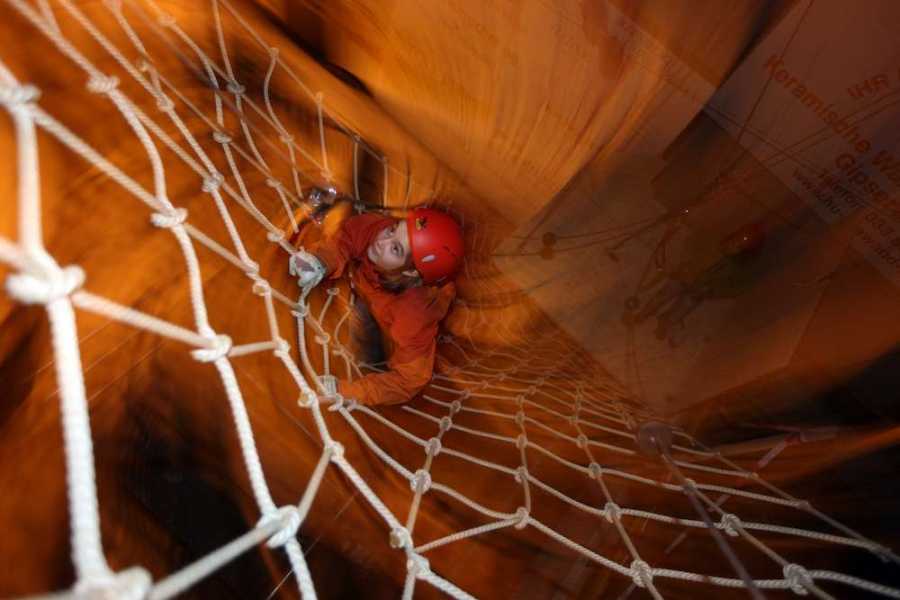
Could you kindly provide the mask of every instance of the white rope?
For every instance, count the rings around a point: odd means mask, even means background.
[[[438,547],[473,537],[481,535],[488,532],[512,526],[518,523],[520,519],[518,518],[499,521],[468,529],[433,541],[420,546],[415,549],[417,553],[421,554]]]
[[[630,439],[635,417],[607,389],[597,388],[588,396],[580,383],[574,392],[549,381],[548,376],[568,381],[555,367],[531,370],[547,357],[517,351],[471,356],[451,339],[468,364],[453,371],[487,378],[480,381],[435,377],[472,388],[463,391],[433,384],[431,388],[460,396],[451,403],[426,396],[426,401],[448,408],[449,415],[439,418],[407,405],[404,411],[438,425],[438,433],[426,442],[375,411],[340,397],[327,413],[337,412],[371,452],[409,482],[412,499],[404,526],[344,456],[342,445],[332,438],[313,390],[290,355],[290,346],[280,337],[274,299],[289,307],[297,317],[301,360],[314,385],[321,389],[321,379],[307,358],[306,323],[323,349],[325,371],[328,375],[329,343],[358,371],[336,337],[321,326],[335,294],[329,293],[318,320],[311,315],[305,296],[296,302],[269,286],[246,251],[221,194],[222,189],[259,222],[268,240],[291,252],[282,232],[257,210],[230,151],[240,151],[223,129],[222,100],[216,76],[220,71],[169,15],[158,13],[160,26],[173,32],[197,54],[212,85],[219,127],[212,127],[239,188],[236,195],[178,115],[162,87],[174,88],[155,68],[116,0],[106,2],[117,22],[142,57],[138,69],[68,0],[59,4],[156,100],[196,155],[194,159],[119,90],[117,77],[101,72],[64,37],[48,4],[38,0],[39,13],[21,0],[7,0],[88,75],[89,91],[108,96],[139,140],[148,157],[155,187],[152,194],[34,104],[39,92],[33,87],[19,85],[5,67],[1,68],[0,102],[12,114],[17,136],[20,231],[18,246],[0,237],[0,259],[16,269],[6,282],[7,293],[20,302],[45,305],[49,317],[62,405],[77,592],[143,598],[150,589],[150,578],[141,568],[111,573],[101,548],[90,434],[72,305],[190,345],[195,359],[213,363],[222,381],[231,410],[251,488],[262,515],[256,528],[177,574],[158,583],[149,596],[162,599],[178,593],[260,542],[285,549],[303,598],[315,598],[315,590],[296,535],[315,498],[328,466],[333,462],[387,525],[393,545],[405,555],[407,571],[403,595],[411,598],[417,581],[425,581],[455,598],[472,597],[435,573],[422,552],[496,530],[531,526],[566,547],[628,578],[658,599],[653,579],[674,578],[730,587],[743,586],[742,580],[653,568],[640,558],[622,523],[623,516],[696,527],[703,524],[616,505],[602,479],[610,475],[680,493],[681,487],[598,465],[591,448],[635,456],[633,450],[587,438],[580,424],[608,434]],[[104,172],[152,209],[151,223],[174,234],[184,257],[196,332],[81,290],[85,275],[78,266],[62,268],[44,251],[41,239],[35,123]],[[270,351],[280,360],[299,388],[303,410],[310,410],[325,447],[298,505],[275,506],[267,485],[246,406],[228,357]],[[702,491],[715,491],[801,509],[845,533],[848,537],[776,525],[746,522],[727,512],[716,526],[730,535],[741,535],[784,565],[784,579],[756,581],[762,589],[788,589],[829,597],[816,587],[816,580],[832,581],[892,597],[900,597],[896,590],[847,575],[810,569],[784,561],[747,532],[755,529],[864,548],[880,554],[890,552],[712,452],[678,446],[678,451],[723,461],[725,468],[678,460],[677,465],[718,476],[748,478],[765,486],[773,496],[704,483],[693,485],[699,496],[709,503]],[[263,298],[271,339],[239,345],[210,327],[194,239],[248,275],[255,293]],[[576,543],[531,516],[533,501],[529,484],[587,513],[614,523],[633,558],[627,568]],[[166,194],[164,164],[151,138],[151,132],[202,178],[202,188],[211,195],[236,251],[232,253],[187,222],[187,210],[173,206]],[[514,477],[523,487],[524,503],[513,515],[491,509],[437,480],[431,471],[434,457],[441,453]],[[427,493],[441,493],[494,521],[415,547],[412,538],[417,516]],[[528,447],[600,483],[608,502],[602,510],[575,500],[528,472]],[[450,429],[516,445],[520,452],[518,468],[512,468],[447,447],[441,439]],[[413,472],[383,450],[351,413],[362,412],[427,451],[422,467]],[[255,166],[270,176],[269,167],[258,151],[242,108],[245,102],[259,112],[231,70],[217,0],[213,0],[216,32],[225,68],[225,79]],[[273,46],[264,44],[270,59],[263,89],[268,121],[287,147],[298,197],[301,193],[293,152],[295,142],[274,111],[268,93],[275,67],[283,64]],[[573,444],[586,452],[589,466],[577,464],[529,440],[526,424],[552,435],[554,443]],[[452,417],[463,411],[518,425],[518,438],[455,423]],[[323,174],[330,176],[325,136],[323,95],[315,94]],[[486,408],[461,406],[468,399],[518,403],[520,411],[513,415]],[[525,405],[574,425],[574,437],[524,412]],[[290,194],[276,178],[268,178],[296,232],[297,224],[289,204]],[[486,356],[515,361],[515,368],[494,368],[482,364]],[[389,160],[380,156],[384,171],[382,198],[387,204]],[[629,432],[585,420],[586,414],[627,427]],[[539,402],[538,394],[574,413],[569,416]],[[243,27],[246,23],[228,2],[223,3]],[[526,388],[502,384],[507,380],[530,384]],[[516,377],[515,372],[536,374],[536,379]],[[177,91],[175,96],[196,111]],[[354,163],[360,142],[354,143]],[[484,325],[483,310],[476,315]]]
[[[278,520],[274,520],[266,524],[258,526],[217,550],[192,563],[178,572],[172,574],[156,583],[149,595],[148,600],[166,600],[182,593],[198,582],[224,566],[234,559],[266,540],[282,528],[282,523]]]
[[[195,170],[204,175],[204,190],[211,193],[217,190],[224,183],[222,178],[190,132],[175,113],[173,103],[162,94],[157,81],[163,81],[178,95],[179,99],[192,109],[197,114],[202,114],[179,92],[151,66],[149,70],[155,84],[151,87],[108,40],[87,22],[82,15],[81,20],[92,34],[129,73],[150,92],[155,94],[159,101],[165,104],[159,108],[168,115],[203,163],[203,168],[195,164]],[[175,27],[185,41],[200,58],[214,88],[218,91],[218,85],[213,67],[196,44]],[[246,258],[242,244],[234,229],[233,225],[229,225],[230,217],[223,216],[228,230],[243,260],[252,266],[253,262]],[[118,20],[132,41],[139,50],[143,50],[143,46],[137,36],[129,26],[120,11],[114,10]],[[242,199],[250,206],[252,216],[272,230],[271,224],[257,209],[245,192]],[[215,92],[217,118],[220,126],[223,126],[220,95]],[[227,136],[217,129],[214,134],[218,141],[223,142]],[[226,153],[234,172],[234,167],[229,148],[226,147]],[[235,173],[241,187],[244,192],[242,180],[239,173]],[[158,137],[168,136],[154,127]],[[268,167],[264,165],[263,171],[268,174]],[[242,119],[242,126],[247,127],[246,122]],[[148,120],[144,114],[142,120]],[[223,211],[224,204],[218,210]],[[233,192],[226,190],[233,197]],[[187,158],[180,153],[183,160]],[[216,201],[221,204],[221,198]]]
[[[74,266],[61,269],[43,248],[39,219],[31,220],[19,219],[19,234],[25,254],[21,262],[32,263],[33,270],[10,275],[6,282],[7,293],[15,300],[26,303],[44,305],[49,320],[56,372],[60,392],[71,532],[71,551],[79,585],[92,585],[111,576],[103,553],[95,478],[93,449],[74,314],[69,296],[84,283],[84,271]],[[26,107],[38,97],[35,88],[20,86],[5,65],[0,65],[0,71],[5,89],[0,96],[5,107],[13,113],[17,126],[17,142],[23,150],[18,156],[18,172],[25,180],[19,182],[18,204],[22,213],[32,218],[40,213],[40,195],[38,181],[37,142],[30,112]]]
[[[208,348],[210,344],[209,339],[183,327],[175,325],[134,309],[116,303],[82,290],[75,292],[72,296],[72,302],[76,307],[143,330],[199,348]]]

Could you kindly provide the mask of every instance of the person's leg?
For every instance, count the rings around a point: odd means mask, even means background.
[[[380,363],[386,360],[382,334],[377,322],[371,313],[366,303],[361,298],[356,297],[350,321],[351,349],[356,359],[371,365]]]

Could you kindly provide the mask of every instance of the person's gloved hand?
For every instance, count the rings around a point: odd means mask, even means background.
[[[302,249],[292,255],[289,261],[289,271],[291,275],[297,277],[297,282],[300,287],[306,289],[314,287],[320,283],[325,274],[325,267],[317,257]]]
[[[319,380],[322,389],[325,393],[317,395],[320,406],[328,407],[328,410],[333,411],[342,406],[348,400],[339,395],[339,383],[336,377],[331,375],[320,375]]]

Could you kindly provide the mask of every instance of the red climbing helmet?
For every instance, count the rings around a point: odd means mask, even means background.
[[[407,214],[407,228],[414,265],[426,284],[436,284],[453,277],[461,265],[464,254],[464,246],[461,228],[454,218],[442,211],[430,208],[416,208]]]

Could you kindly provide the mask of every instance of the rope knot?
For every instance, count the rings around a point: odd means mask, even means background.
[[[452,426],[452,422],[450,418],[445,416],[440,419],[439,425],[440,433],[444,433],[449,430]]]
[[[249,260],[243,261],[244,270],[251,278],[256,279],[259,272],[259,265],[257,262],[247,259]]]
[[[87,88],[91,93],[107,94],[113,91],[119,85],[119,80],[114,76],[97,75],[90,78],[87,84]]]
[[[245,86],[236,81],[232,81],[227,84],[227,90],[232,93],[236,95],[243,95],[246,90]]]
[[[520,410],[524,408],[525,396],[523,395],[518,395],[516,398],[516,402],[518,407]]]
[[[722,515],[719,525],[729,536],[735,537],[739,535],[738,529],[741,527],[741,520],[735,515],[730,513],[726,513]]]
[[[310,408],[317,399],[317,396],[314,392],[310,391],[302,394],[299,396],[297,403],[301,408]]]
[[[162,93],[158,93],[156,100],[157,109],[163,112],[168,112],[174,110],[174,102],[166,95]]]
[[[76,291],[83,285],[85,278],[85,272],[78,266],[70,266],[62,269],[56,268],[42,277],[31,273],[21,273],[9,276],[6,282],[6,288],[9,295],[15,300],[24,304],[49,304],[55,301],[69,296]]]
[[[36,101],[40,97],[41,93],[37,87],[29,84],[22,85],[0,86],[0,104],[10,107],[18,106]]]
[[[524,433],[520,433],[517,437],[515,442],[516,446],[519,450],[523,450],[527,447],[528,443],[527,437]]]
[[[153,213],[151,216],[151,222],[155,227],[170,229],[181,225],[186,221],[188,214],[187,208],[177,208],[169,213]]]
[[[462,407],[461,402],[458,400],[454,400],[450,405],[450,410],[452,415],[455,415],[461,411]]]
[[[685,481],[683,486],[682,487],[687,491],[695,491],[697,490],[696,483],[693,479],[687,478],[685,478]]]
[[[429,472],[423,469],[419,469],[415,473],[413,477],[410,481],[410,487],[414,493],[423,494],[429,491],[432,483],[432,480]]]
[[[254,282],[252,286],[252,292],[259,296],[265,296],[271,293],[271,287],[267,280],[263,279],[259,277],[255,277]]]
[[[267,233],[267,239],[271,242],[278,243],[284,240],[285,238],[284,232],[279,230],[280,231],[271,231]]]
[[[299,319],[301,318],[305,318],[308,316],[309,312],[307,305],[298,303],[295,307],[295,310],[291,311],[292,315]]]
[[[424,578],[430,571],[430,563],[426,558],[417,553],[413,553],[408,557],[407,564],[407,569],[410,574],[417,578]]]
[[[516,468],[515,475],[514,474],[515,480],[519,483],[525,483],[528,479],[529,473],[526,466],[523,465]]]
[[[343,458],[345,449],[343,445],[338,442],[332,440],[327,446],[328,451],[330,460],[335,461],[339,460]]]
[[[209,348],[193,350],[191,353],[195,360],[202,362],[213,362],[225,357],[231,349],[232,345],[232,340],[228,335],[221,334],[209,339],[210,346]]]
[[[397,527],[390,532],[389,543],[392,548],[398,549],[408,547],[412,547],[411,537],[408,531],[405,527]]]
[[[272,188],[279,189],[283,188],[282,182],[277,179],[269,177],[265,180],[267,185]]]
[[[335,287],[331,287],[326,290],[327,295],[332,296],[337,296],[340,292],[339,288]]]
[[[604,507],[605,517],[610,523],[614,523],[620,520],[621,516],[621,511],[620,507],[616,504],[612,502],[607,502]]]
[[[279,53],[279,49],[276,47],[270,47],[269,46],[268,51],[270,58],[274,59],[278,57]]]
[[[784,577],[792,591],[798,595],[807,595],[807,591],[808,587],[813,585],[814,583],[807,570],[800,565],[792,563],[784,566],[783,571]]]
[[[576,442],[578,447],[582,449],[586,448],[588,444],[588,438],[582,433],[577,437],[577,441]]]
[[[537,390],[536,386],[532,385],[531,385],[526,389],[527,395],[533,395],[535,394]]]
[[[291,145],[294,141],[294,137],[292,135],[285,133],[283,133],[283,134],[279,136],[280,141],[287,145]]]
[[[441,440],[436,437],[431,437],[428,441],[425,447],[426,454],[430,456],[435,457],[439,454],[442,448]]]
[[[288,341],[282,338],[275,339],[276,349],[272,352],[277,356],[289,356],[291,347]]]
[[[202,186],[202,190],[207,193],[211,193],[219,188],[225,180],[222,174],[214,171],[204,178]]]
[[[327,344],[331,341],[331,336],[327,332],[320,335],[316,335],[314,339],[318,344],[323,345]]]
[[[225,145],[229,144],[233,141],[230,135],[222,131],[214,131],[212,135],[213,140],[218,143]]]
[[[530,512],[526,507],[522,506],[517,508],[515,515],[517,517],[517,521],[513,527],[520,530],[525,528],[528,524],[530,516]]]
[[[600,481],[603,472],[602,468],[599,464],[595,462],[591,462],[589,465],[589,469],[591,477],[598,481]]]
[[[525,413],[521,410],[519,410],[515,415],[514,419],[517,425],[521,426],[520,427],[524,426],[525,420]]]
[[[635,585],[642,588],[649,586],[652,581],[653,577],[650,567],[644,560],[634,560],[630,566],[632,579]]]
[[[263,527],[276,522],[280,523],[281,529],[277,532],[267,541],[267,545],[271,548],[281,547],[296,536],[298,530],[301,523],[301,519],[299,511],[297,507],[293,505],[286,505],[278,509],[263,516],[257,523],[257,527]]]

